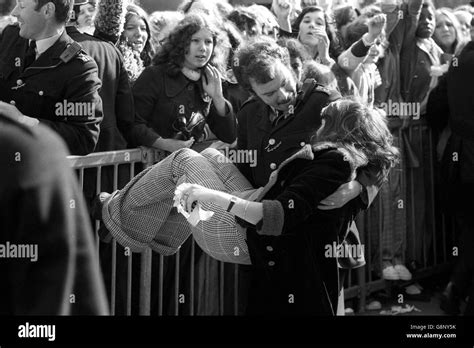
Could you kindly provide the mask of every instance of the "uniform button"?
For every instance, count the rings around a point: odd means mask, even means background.
[[[426,62],[423,60],[421,60],[420,63],[423,64]]]
[[[307,144],[305,142],[301,142],[300,145],[302,147],[303,147]]]
[[[273,251],[273,247],[269,245],[266,247],[267,251],[272,252]]]
[[[22,85],[23,83],[24,82],[20,79],[19,79],[16,81],[17,85]]]
[[[271,169],[274,170],[276,169],[277,165],[275,163],[271,163],[270,166]]]
[[[418,78],[418,75],[414,75],[413,77],[414,79]]]
[[[275,262],[273,261],[269,261],[268,264],[270,266],[274,266],[275,264]]]
[[[44,92],[43,91],[39,91],[39,95],[42,96],[43,96]]]
[[[269,143],[270,145],[274,145],[275,143],[275,139],[271,138],[270,140],[269,138]]]
[[[194,88],[194,86],[192,85],[190,85],[187,87],[189,91],[192,91]]]
[[[10,103],[12,105],[16,105],[16,102],[13,100],[11,100]]]

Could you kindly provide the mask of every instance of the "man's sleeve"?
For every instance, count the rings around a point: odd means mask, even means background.
[[[86,155],[94,151],[99,135],[99,126],[103,116],[102,101],[99,95],[99,90],[101,86],[101,82],[98,76],[98,69],[96,63],[91,59],[85,62],[80,59],[76,58],[68,64],[70,69],[74,72],[68,81],[66,90],[63,95],[66,101],[80,107],[80,113],[72,116],[58,118],[58,121],[40,119],[40,122],[47,125],[58,133],[66,143],[72,155]]]
[[[93,235],[84,202],[75,177],[67,161],[64,146],[54,134],[41,131],[37,133],[43,139],[31,142],[29,146],[15,146],[22,160],[10,165],[10,175],[17,176],[10,185],[18,185],[8,207],[2,206],[3,210],[10,208],[10,213],[4,223],[11,227],[10,242],[19,245],[30,245],[37,248],[36,258],[30,259],[20,258],[9,260],[11,270],[6,277],[11,289],[12,312],[17,315],[67,315],[71,314],[104,315],[108,313],[106,297],[98,259],[93,242]],[[8,158],[15,157],[4,154]]]
[[[448,90],[447,75],[451,72],[447,71],[449,72],[438,79],[438,84],[431,92],[428,99],[427,108],[427,122],[430,126],[436,130],[441,131],[447,124],[450,111],[448,97]]]

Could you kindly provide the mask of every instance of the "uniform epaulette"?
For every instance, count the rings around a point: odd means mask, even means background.
[[[60,56],[60,59],[65,63],[67,63],[73,59],[74,57],[79,56],[82,50],[82,46],[78,43],[74,42],[67,46],[67,47]]]
[[[320,92],[327,93],[325,94],[331,95],[331,91],[329,89],[322,85],[318,84],[318,86],[317,84],[314,90]]]
[[[252,96],[247,99],[247,100],[243,102],[240,108],[242,109],[245,105],[250,104],[250,103],[258,101],[258,98],[254,96]]]

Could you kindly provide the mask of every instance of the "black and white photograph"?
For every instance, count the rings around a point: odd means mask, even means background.
[[[111,344],[256,344],[427,345],[474,346],[474,61],[474,1],[464,0],[0,0],[0,347]]]

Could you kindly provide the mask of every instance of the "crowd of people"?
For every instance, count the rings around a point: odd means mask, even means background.
[[[342,257],[327,257],[325,246],[347,242],[349,234],[359,241],[356,220],[359,211],[370,209],[376,213],[365,221],[370,232],[372,271],[385,280],[411,280],[414,267],[407,264],[425,261],[423,243],[433,244],[435,217],[430,214],[429,201],[443,201],[442,210],[452,216],[460,233],[458,261],[443,296],[442,307],[448,314],[459,314],[460,302],[474,295],[474,228],[472,196],[474,192],[474,146],[473,93],[468,84],[474,64],[472,41],[474,8],[468,5],[457,8],[437,7],[429,0],[333,1],[309,0],[274,0],[270,5],[234,6],[223,0],[183,0],[176,11],[147,12],[134,0],[21,0],[0,22],[0,120],[6,141],[0,160],[9,168],[0,183],[0,192],[16,197],[16,215],[4,211],[5,242],[16,230],[19,241],[31,239],[29,228],[45,225],[44,233],[60,239],[82,236],[81,248],[90,247],[91,228],[65,207],[57,208],[58,200],[66,204],[68,196],[79,203],[73,207],[83,220],[86,208],[102,225],[100,258],[109,262],[111,236],[123,247],[138,253],[149,247],[158,255],[173,255],[179,250],[182,261],[189,260],[191,234],[199,247],[194,255],[197,268],[207,254],[213,257],[205,283],[218,279],[218,261],[241,264],[240,280],[245,287],[243,314],[307,314],[334,315],[344,313],[343,284],[348,268],[364,265],[362,254],[349,266]],[[128,181],[118,177],[120,190],[113,192],[113,172],[105,168],[102,180],[103,193],[96,197],[95,179],[86,171],[83,196],[62,190],[64,185],[75,186],[72,171],[64,169],[62,144],[58,156],[34,153],[54,142],[59,135],[71,156],[145,146],[164,151],[169,156]],[[95,305],[85,306],[91,314],[108,312],[104,307],[105,289],[87,285],[98,277],[94,256],[86,262],[83,249],[71,259],[76,249],[72,244],[63,257],[76,266],[59,270],[63,277],[74,279],[67,290],[58,286],[62,301],[77,288],[94,293]],[[75,313],[68,298],[68,306],[10,305],[10,313],[46,314]],[[48,167],[50,181],[17,173],[36,169],[35,159],[60,164]],[[436,198],[429,191],[430,163],[435,156],[440,162]],[[184,216],[211,211],[213,216],[191,225]],[[23,137],[29,146],[23,146],[25,167],[18,167],[15,155]],[[49,230],[52,209],[57,209],[63,227]],[[230,161],[223,154],[247,154],[247,160]],[[438,153],[431,153],[427,140],[432,132]],[[203,306],[197,314],[215,314],[215,308]],[[126,273],[126,264],[118,259],[118,274]],[[464,314],[474,313],[472,299]],[[210,287],[198,284],[198,295]],[[11,280],[21,289],[22,277]],[[104,276],[111,272],[103,265]]]

